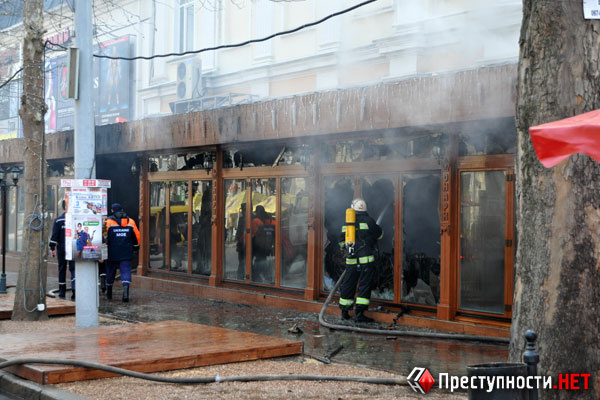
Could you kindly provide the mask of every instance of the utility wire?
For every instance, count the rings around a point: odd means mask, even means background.
[[[306,28],[318,25],[334,17],[345,14],[349,12],[379,0],[368,0],[348,8],[326,16],[316,21],[302,25],[292,29],[275,33],[263,38],[249,40],[242,43],[223,45],[178,53],[161,54],[149,56],[123,57],[117,57],[98,54],[93,54],[93,57],[110,59],[131,61],[140,59],[147,60],[151,60],[155,58],[162,58],[174,56],[182,56],[190,54],[197,54],[209,51],[213,51],[228,48],[242,47],[248,44],[266,41],[276,37],[297,32]],[[54,43],[47,39],[44,44],[45,48],[49,44],[68,51],[68,48],[57,43]],[[15,78],[16,75],[24,69],[20,68],[17,72],[6,81],[0,85],[0,89],[6,85]]]
[[[3,83],[0,85],[0,89],[1,89],[9,83],[22,71],[23,71],[23,67],[21,67],[9,78]],[[51,42],[50,40],[46,40],[44,43],[44,48],[46,49],[49,44],[53,46],[56,46],[64,50],[68,50],[68,48],[59,44]],[[55,49],[49,49],[52,51],[58,51]]]
[[[19,68],[10,78],[0,85],[0,89],[1,89],[9,83],[22,71],[23,71],[23,68]]]
[[[257,43],[269,40],[275,37],[293,33],[309,27],[318,25],[334,17],[345,14],[349,12],[379,0],[368,0],[348,8],[329,15],[313,22],[302,25],[293,29],[279,32],[260,39],[253,39],[243,42],[235,44],[223,45],[178,53],[161,54],[150,56],[122,57],[117,57],[98,54],[93,54],[93,57],[110,59],[131,61],[140,59],[147,60],[151,60],[155,58],[162,58],[174,56],[182,56],[190,54],[197,54],[209,51],[220,50],[220,49],[240,47],[253,43]],[[45,48],[49,44],[68,51],[68,48],[57,43],[54,43],[47,39],[44,44]],[[5,82],[0,85],[0,89],[6,85],[15,78],[15,76],[24,68],[20,68],[14,75]]]
[[[178,53],[159,54],[150,56],[122,57],[109,56],[105,55],[93,54],[94,57],[118,60],[124,60],[131,61],[140,59],[147,60],[151,60],[155,58],[161,58],[175,56],[182,56],[190,54],[196,54],[208,51],[220,50],[220,49],[240,47],[244,46],[248,44],[266,41],[278,36],[294,33],[303,29],[320,24],[332,18],[349,12],[379,0],[368,0],[348,8],[329,15],[319,20],[309,23],[300,26],[286,31],[275,33],[260,39],[252,39],[241,43],[224,45],[196,50],[192,50],[184,52]]]

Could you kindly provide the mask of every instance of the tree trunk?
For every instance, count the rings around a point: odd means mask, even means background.
[[[530,126],[553,121],[600,108],[600,20],[583,20],[582,1],[552,1],[524,0],[520,45],[519,72],[517,92],[516,124],[518,133],[517,220],[518,243],[516,258],[515,300],[511,332],[510,361],[520,361],[524,346],[524,331],[531,329],[537,332],[540,355],[539,374],[552,376],[556,384],[559,373],[590,373],[591,390],[577,391],[577,398],[599,399],[600,392],[600,167],[594,160],[580,153],[551,169],[545,169],[536,158],[528,130]],[[555,399],[571,397],[573,392],[552,390],[540,390],[540,399]]]
[[[43,0],[24,0],[24,26],[26,31],[23,46],[23,94],[21,98],[21,108],[19,113],[22,120],[25,145],[24,160],[24,181],[23,185],[25,204],[24,211],[22,256],[12,316],[12,320],[36,320],[47,318],[47,311],[37,311],[38,304],[45,304],[45,295],[47,275],[47,268],[42,256],[46,249],[41,246],[44,233],[42,219],[43,214],[45,165],[44,152],[44,115],[47,109],[44,98],[44,61]]]

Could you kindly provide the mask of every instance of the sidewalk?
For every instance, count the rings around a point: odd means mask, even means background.
[[[506,361],[508,356],[508,347],[503,345],[473,342],[438,340],[410,337],[388,337],[384,335],[368,335],[336,331],[332,331],[319,325],[318,314],[302,312],[292,310],[253,306],[162,293],[132,288],[130,303],[122,303],[120,286],[116,284],[112,302],[101,297],[99,312],[108,315],[128,320],[147,322],[174,319],[279,337],[304,341],[304,353],[321,357],[343,345],[342,350],[334,357],[334,361],[364,366],[406,375],[416,366],[428,368],[431,373],[447,372],[458,375],[466,374],[466,365]],[[303,334],[294,334],[287,331],[296,325],[302,330]],[[338,316],[325,315],[326,320],[334,322],[340,321]],[[361,326],[386,328],[385,324],[375,324]],[[417,330],[418,328],[406,327],[405,329]]]
[[[231,364],[203,369],[202,374],[219,373],[232,376],[239,367],[255,374],[262,368],[286,371],[281,373],[300,373],[305,370],[314,373],[322,370],[324,375],[334,372],[343,375],[352,375],[348,371],[357,371],[355,367],[369,367],[357,370],[366,373],[385,376],[387,371],[396,375],[406,376],[416,367],[425,367],[435,376],[441,372],[459,375],[465,375],[467,365],[506,361],[508,352],[507,345],[427,339],[408,337],[388,337],[384,335],[369,335],[332,331],[319,325],[317,314],[281,309],[243,305],[137,289],[132,289],[129,304],[121,301],[121,286],[117,283],[114,288],[113,301],[108,301],[101,294],[99,312],[104,316],[134,322],[147,322],[169,320],[178,320],[303,341],[305,357],[275,361],[263,361],[256,365],[251,362]],[[130,378],[112,378],[98,381],[92,385],[112,387],[117,384],[130,389],[123,391],[123,396],[142,390],[158,390],[156,385],[164,384],[146,383]],[[219,385],[241,388],[236,398],[240,398],[245,386],[255,388],[249,391],[255,395],[276,398],[275,393],[285,395],[285,391],[265,392],[261,392],[263,383],[231,383]],[[279,389],[287,387],[313,387],[308,382],[271,382]],[[309,356],[322,357],[341,347],[339,353],[332,358],[332,364],[326,365]],[[451,395],[438,390],[429,393],[427,398],[464,398],[464,394]],[[372,393],[364,396],[388,399],[389,391],[379,386],[379,396]],[[8,273],[8,285],[16,283],[16,273]],[[67,385],[62,387],[76,392],[76,385],[86,385],[81,382]],[[51,290],[57,285],[56,278],[48,277],[48,285]],[[214,391],[210,390],[214,394],[203,397],[197,391],[190,398],[215,398]],[[339,383],[314,383],[314,385],[331,385],[334,390]],[[294,391],[288,398],[301,398],[299,391]],[[410,388],[403,387],[402,392],[407,396],[412,395]],[[296,326],[302,332],[294,334],[287,331]],[[335,322],[338,317],[327,315],[326,320]],[[232,398],[233,391],[224,396],[216,396],[216,398]],[[126,398],[112,392],[111,398]],[[193,370],[184,370],[178,374],[194,373]],[[344,399],[363,397],[344,396]],[[356,384],[371,387],[376,385]],[[303,392],[302,396],[310,396]]]

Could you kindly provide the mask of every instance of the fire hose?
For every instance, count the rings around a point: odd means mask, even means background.
[[[222,376],[218,375],[205,377],[192,377],[188,378],[174,377],[168,377],[138,372],[93,362],[79,360],[48,358],[21,358],[6,361],[0,363],[0,369],[15,365],[28,364],[48,364],[69,365],[100,370],[120,375],[141,379],[164,383],[185,384],[203,384],[229,382],[274,381],[272,380],[287,381],[330,381],[355,382],[371,384],[394,385],[407,385],[407,381],[405,377],[391,378],[382,378],[339,376],[301,375],[258,375],[236,376]]]
[[[370,334],[376,334],[390,336],[404,336],[421,337],[435,339],[447,339],[454,340],[475,341],[501,343],[503,344],[510,343],[508,338],[491,337],[474,335],[432,332],[403,330],[375,329],[344,325],[334,324],[325,321],[324,316],[325,311],[332,299],[335,293],[341,284],[346,273],[345,269],[334,286],[330,291],[329,295],[323,305],[319,314],[319,324],[330,329]]]

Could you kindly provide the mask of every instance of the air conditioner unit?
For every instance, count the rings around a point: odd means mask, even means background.
[[[201,62],[199,58],[194,58],[180,62],[177,66],[177,100],[179,101],[202,97],[204,95],[204,91]]]

